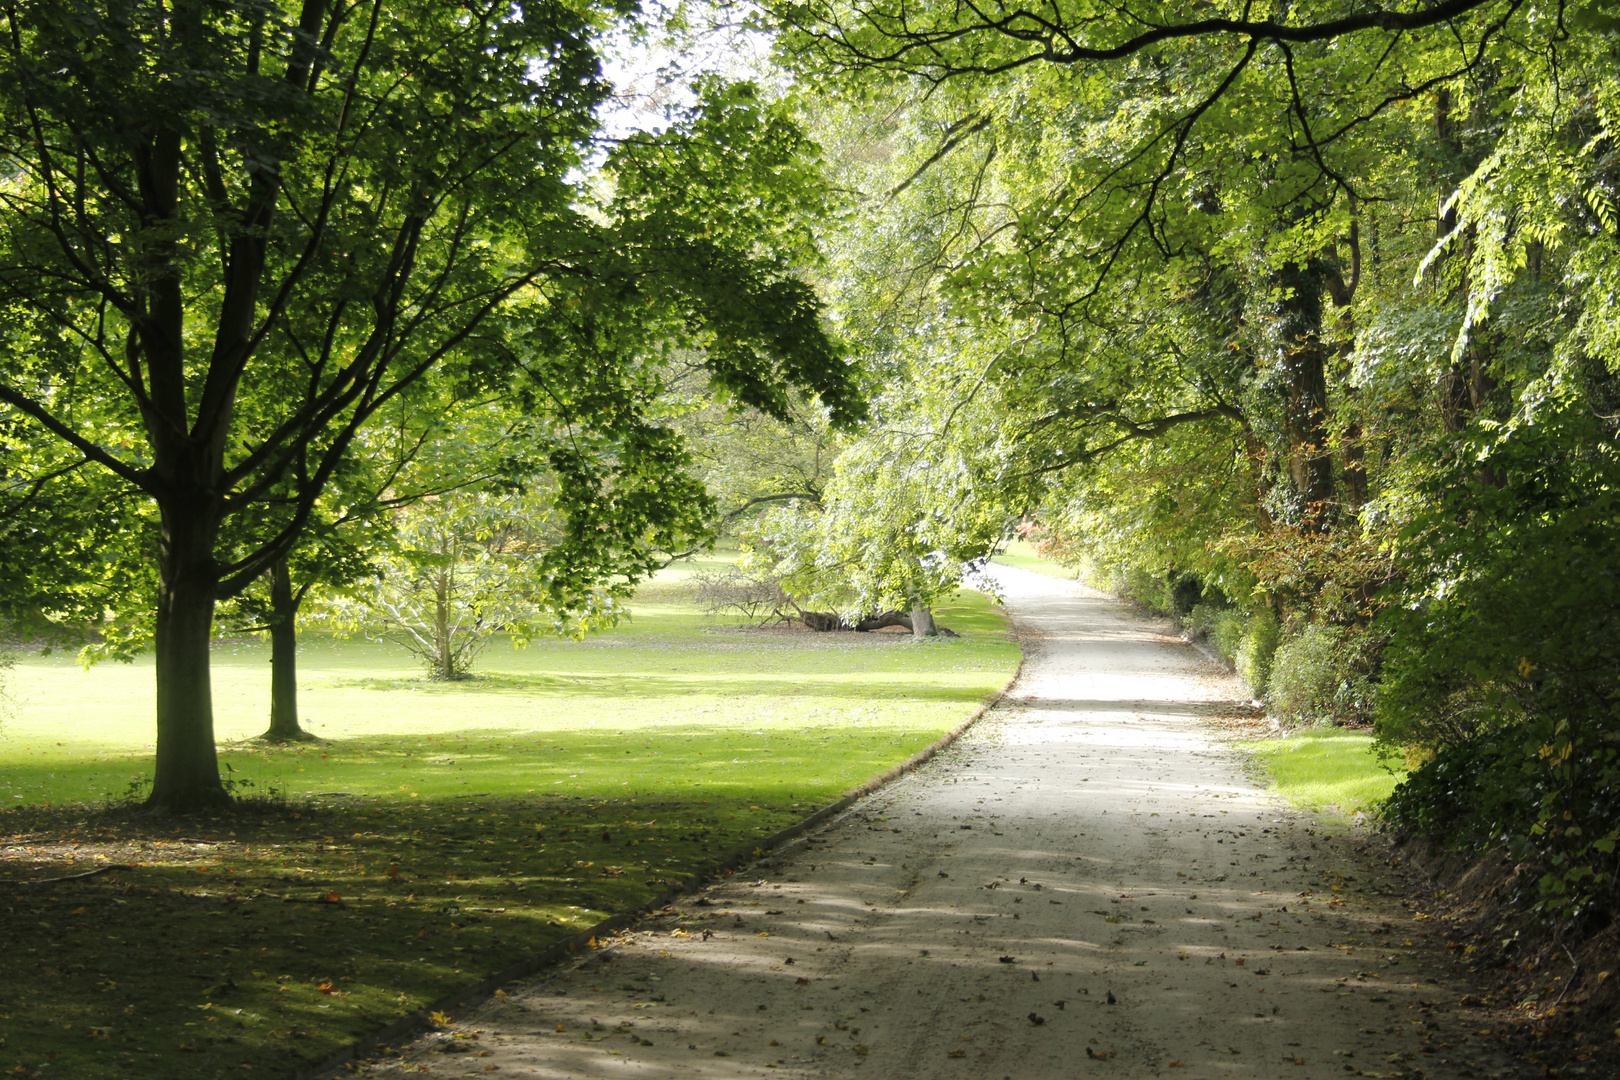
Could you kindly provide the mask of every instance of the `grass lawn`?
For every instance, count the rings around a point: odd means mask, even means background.
[[[1306,728],[1280,739],[1249,740],[1243,743],[1258,759],[1272,779],[1279,794],[1298,806],[1343,817],[1371,809],[1384,800],[1406,774],[1396,764],[1393,774],[1374,753],[1372,738],[1368,733],[1338,728]]]
[[[939,737],[1009,679],[1019,657],[1000,614],[971,592],[938,614],[965,637],[916,643],[900,635],[742,629],[706,618],[685,603],[687,568],[653,582],[625,626],[581,642],[545,642],[520,651],[495,641],[469,683],[428,684],[402,653],[370,643],[306,637],[300,649],[300,709],[321,742],[282,749],[253,743],[268,713],[268,647],[255,641],[219,644],[213,668],[221,757],[240,793],[260,797],[228,816],[183,820],[150,819],[116,803],[150,771],[151,661],[81,671],[69,656],[21,657],[11,679],[20,707],[0,731],[0,885],[7,909],[0,923],[0,1072],[24,1076],[165,1078],[287,1075],[370,1031],[617,912],[642,907],[671,882],[743,850]],[[47,883],[115,863],[131,868]]]
[[[1013,540],[1005,543],[1002,553],[992,558],[992,562],[1068,580],[1076,580],[1080,572],[1038,555],[1033,546],[1024,541]]]

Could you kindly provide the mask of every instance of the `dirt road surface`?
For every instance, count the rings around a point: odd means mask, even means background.
[[[1207,717],[1229,711],[1241,688],[1188,646],[1099,593],[1023,571],[1000,574],[1028,660],[1009,697],[940,757],[761,863],[652,917],[578,963],[525,982],[370,1070],[461,1078],[817,1078],[1012,1080],[1169,1077],[1179,1080],[1508,1077],[1518,1075],[1480,1036],[1437,925],[1378,849],[1271,798]]]

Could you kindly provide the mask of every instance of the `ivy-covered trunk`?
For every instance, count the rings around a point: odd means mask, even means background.
[[[149,808],[172,812],[188,812],[226,804],[230,801],[220,781],[214,734],[209,655],[216,586],[214,543],[217,529],[211,507],[203,496],[163,507],[163,530],[160,554],[160,580],[155,632],[157,738],[154,784],[146,803]]]
[[[1290,443],[1289,466],[1301,507],[1301,521],[1309,530],[1325,529],[1334,492],[1335,467],[1329,446],[1327,386],[1327,347],[1322,339],[1324,268],[1314,260],[1306,264],[1288,263],[1277,274],[1277,284],[1282,292],[1278,313],[1281,335],[1281,364],[1286,380],[1285,422]]]
[[[262,738],[271,742],[312,741],[315,737],[300,726],[297,701],[296,678],[296,619],[302,596],[293,590],[287,558],[283,557],[273,564],[270,571],[270,613],[268,621],[271,643],[271,698],[269,727]]]

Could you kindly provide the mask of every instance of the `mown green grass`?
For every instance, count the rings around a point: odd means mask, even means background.
[[[1357,812],[1370,810],[1382,803],[1405,775],[1396,762],[1388,762],[1394,773],[1374,751],[1372,737],[1368,733],[1336,728],[1306,728],[1279,739],[1246,740],[1243,744],[1253,753],[1272,780],[1276,791],[1290,802],[1311,810],[1346,817]]]
[[[1004,546],[1002,552],[993,558],[992,562],[1068,580],[1076,580],[1079,575],[1077,570],[1062,565],[1037,554],[1033,546],[1024,541],[1009,541]]]
[[[80,670],[67,656],[22,658],[12,679],[22,707],[0,732],[0,855],[7,909],[0,913],[0,1069],[21,1075],[154,1078],[286,1075],[394,1019],[618,912],[645,906],[672,881],[700,874],[929,743],[970,714],[1013,673],[1019,655],[1000,614],[975,593],[941,609],[940,620],[968,636],[914,643],[904,636],[747,630],[708,619],[683,603],[681,575],[665,575],[659,604],[639,604],[627,625],[581,642],[542,642],[519,652],[498,641],[483,657],[476,681],[425,683],[408,658],[383,645],[308,636],[301,645],[300,707],[322,742],[278,749],[251,740],[266,724],[269,652],[257,641],[220,644],[213,665],[221,756],[238,791],[262,799],[234,813],[177,822],[147,818],[109,803],[150,772],[151,663]],[[115,863],[132,868],[53,885],[24,883]]]

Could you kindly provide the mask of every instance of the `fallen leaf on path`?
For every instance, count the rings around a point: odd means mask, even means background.
[[[1003,955],[998,958],[998,962],[1005,964],[1011,964],[1016,962],[1016,958],[1009,955]]]
[[[947,1053],[947,1058],[966,1058],[966,1051],[961,1049],[954,1049]]]
[[[1110,1051],[1094,1051],[1088,1046],[1086,1050],[1087,1057],[1096,1060],[1107,1060],[1114,1055]]]
[[[1028,1013],[1028,1018],[1032,1026],[1038,1026],[1042,1025],[1046,1022],[1046,1018],[1040,1016],[1034,1012]]]

